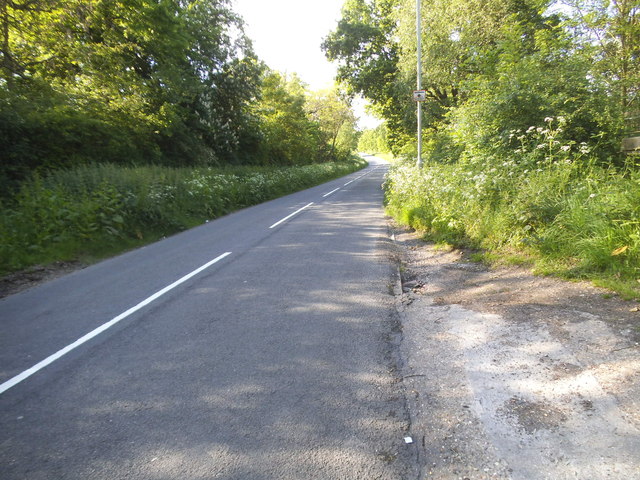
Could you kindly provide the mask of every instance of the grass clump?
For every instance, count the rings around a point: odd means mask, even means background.
[[[157,166],[127,167],[105,164],[79,167],[26,181],[12,198],[0,198],[0,275],[38,264],[61,260],[101,258],[166,236],[234,211],[291,193],[348,174],[361,168],[367,163],[359,159],[349,161],[285,167],[174,168]]]
[[[454,163],[429,162],[419,171],[411,161],[392,166],[385,183],[387,211],[401,222],[428,233],[432,239],[480,249],[485,253],[476,256],[489,263],[532,265],[537,273],[557,275],[569,279],[586,279],[617,292],[627,299],[640,299],[640,170],[632,164],[623,167],[605,166],[589,159],[589,151],[583,146],[569,146],[538,142],[543,148],[515,150],[511,157],[462,158]]]

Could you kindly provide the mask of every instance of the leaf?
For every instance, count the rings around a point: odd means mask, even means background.
[[[611,256],[616,256],[620,255],[624,253],[629,249],[628,245],[624,245],[626,246],[623,246],[614,250],[611,254]]]

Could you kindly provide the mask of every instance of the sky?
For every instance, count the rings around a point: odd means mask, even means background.
[[[252,41],[255,52],[270,68],[285,73],[297,73],[304,83],[313,91],[331,87],[334,82],[337,66],[328,61],[321,49],[321,44],[325,37],[335,28],[341,16],[341,9],[345,0],[231,0],[232,9],[244,19],[246,33]],[[369,117],[364,113],[362,100],[353,106],[357,116],[361,118],[360,126],[364,128],[376,125],[380,122]]]

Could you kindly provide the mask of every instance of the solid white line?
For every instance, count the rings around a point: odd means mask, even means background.
[[[274,228],[287,220],[302,211],[314,204],[314,202],[312,202],[299,209],[286,217],[275,223],[269,227],[270,229]]]
[[[323,198],[327,197],[332,194],[338,191],[339,190],[341,189],[339,188],[337,188],[323,195]]]
[[[344,186],[347,186],[355,181],[356,180],[352,180],[344,184]]]
[[[82,337],[23,372],[0,385],[0,394],[1,394],[52,363],[81,345],[85,343],[155,300],[179,285],[231,254],[231,252],[226,252],[176,281],[170,285],[157,292],[128,310],[93,330]]]

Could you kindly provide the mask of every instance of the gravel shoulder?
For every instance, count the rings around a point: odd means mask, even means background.
[[[635,303],[605,297],[605,291],[584,283],[571,283],[551,278],[533,276],[523,268],[490,268],[469,261],[466,251],[441,251],[424,242],[415,234],[392,224],[391,228],[402,275],[402,292],[397,291],[396,303],[402,331],[401,354],[403,362],[401,374],[407,394],[411,421],[411,431],[419,456],[421,479],[599,479],[640,479],[640,313]]]

